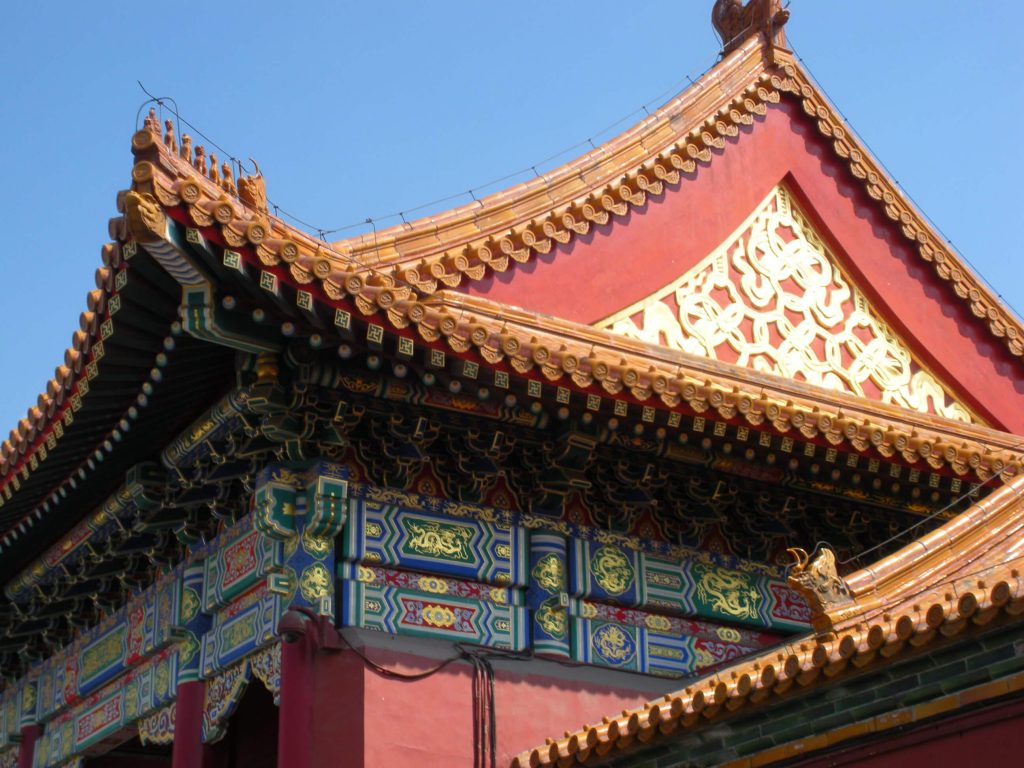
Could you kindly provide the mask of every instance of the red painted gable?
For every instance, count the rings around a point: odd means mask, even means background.
[[[716,151],[711,161],[632,212],[511,270],[462,285],[465,292],[575,321],[593,323],[640,300],[679,277],[723,243],[778,184],[784,181],[851,277],[884,320],[954,395],[994,427],[1024,434],[1024,366],[1006,350],[947,283],[940,280],[862,186],[797,106],[784,99]]]

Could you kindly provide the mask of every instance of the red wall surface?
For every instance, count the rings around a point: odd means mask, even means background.
[[[455,663],[424,679],[412,682],[386,678],[369,668],[352,652],[320,654],[317,661],[313,764],[343,768],[382,766],[389,768],[431,768],[435,766],[473,766],[474,734],[472,688],[473,672],[469,663]],[[521,673],[501,667],[495,672],[495,700],[497,720],[497,765],[508,765],[515,755],[543,743],[546,737],[560,734],[567,728],[576,728],[598,716],[641,704],[652,697],[651,693]],[[365,651],[375,662],[389,669],[409,674],[431,669],[439,662],[376,648]]]
[[[798,108],[785,99],[752,127],[746,127],[706,166],[638,209],[521,266],[463,288],[470,293],[584,323],[593,323],[641,299],[675,279],[725,241],[776,185],[785,179],[849,273],[887,321],[912,348],[920,359],[992,426],[1024,435],[1024,367],[934,272],[883,213]]]

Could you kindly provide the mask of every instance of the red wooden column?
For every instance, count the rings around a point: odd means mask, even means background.
[[[32,768],[34,756],[35,745],[41,732],[41,726],[37,725],[24,726],[20,729],[21,741],[19,748],[18,757],[17,768]]]
[[[203,768],[204,745],[202,739],[202,728],[205,699],[205,682],[200,680],[179,683],[177,690],[174,737],[172,751],[172,768]]]
[[[308,631],[297,637],[283,639],[281,646],[281,685],[279,699],[278,768],[312,768],[312,747],[314,704],[315,661],[318,649],[316,620],[309,622]]]

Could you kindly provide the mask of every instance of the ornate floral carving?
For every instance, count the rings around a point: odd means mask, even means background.
[[[276,704],[279,700],[281,681],[281,648],[280,643],[274,643],[253,655],[250,660],[251,669],[254,676],[261,681],[274,698]]]
[[[677,280],[642,301],[597,324],[626,336],[798,380],[970,423],[970,412],[953,400],[939,382],[913,360],[907,348],[873,310],[864,294],[845,277],[833,256],[783,186],[777,187],[735,236]]]
[[[140,741],[144,745],[150,744],[165,745],[173,743],[175,726],[176,704],[172,702],[171,704],[138,721],[138,729]]]

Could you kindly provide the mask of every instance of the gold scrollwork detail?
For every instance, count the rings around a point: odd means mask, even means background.
[[[617,625],[611,624],[606,624],[597,629],[592,636],[592,646],[597,654],[607,663],[617,666],[628,663],[634,657],[636,650],[635,645],[629,634]]]
[[[428,625],[441,628],[449,628],[455,625],[455,615],[452,610],[444,606],[430,604],[424,607],[422,613],[423,619]]]
[[[312,536],[304,534],[302,537],[302,546],[305,552],[315,558],[322,559],[330,553],[332,546],[331,540],[326,538]]]
[[[700,566],[694,571],[700,574],[695,596],[715,611],[737,619],[758,620],[758,605],[763,597],[750,582],[749,577],[745,574],[713,566]]]
[[[671,621],[666,617],[654,614],[650,614],[645,617],[644,622],[646,627],[651,630],[664,632],[670,630],[672,626]]]
[[[299,582],[300,591],[303,598],[309,602],[315,602],[330,593],[331,577],[329,571],[322,563],[316,562],[309,566],[302,572]]]
[[[532,571],[532,575],[539,586],[549,593],[555,593],[563,590],[565,575],[564,563],[557,555],[550,553],[539,558]]]
[[[198,614],[200,603],[198,592],[190,587],[186,587],[182,590],[181,603],[181,608],[180,610],[182,623],[188,623]]]
[[[446,594],[448,591],[448,583],[443,579],[431,576],[420,576],[417,582],[419,589],[425,592],[436,594]]]
[[[736,628],[721,626],[716,629],[717,636],[723,641],[735,643],[740,641],[742,636]]]
[[[612,596],[617,596],[625,592],[632,586],[634,579],[634,570],[628,558],[619,550],[613,547],[604,546],[599,548],[591,558],[591,569],[598,584],[606,593]]]
[[[843,274],[838,262],[784,187],[779,185],[730,239],[678,279],[637,303],[600,321],[597,325],[638,340],[728,362],[812,384],[966,422],[972,422],[971,412],[955,401],[939,381],[912,358],[910,351],[870,305],[866,295]]]
[[[407,520],[403,522],[410,534],[407,544],[408,548],[418,553],[440,558],[468,561],[473,559],[469,547],[475,533],[474,529],[466,526],[430,521]]]
[[[567,627],[566,610],[562,608],[557,599],[548,599],[539,606],[535,616],[538,625],[550,636],[557,639],[565,639]]]
[[[159,745],[173,744],[176,714],[176,704],[172,702],[171,704],[138,721],[139,738],[142,745],[154,744]]]

